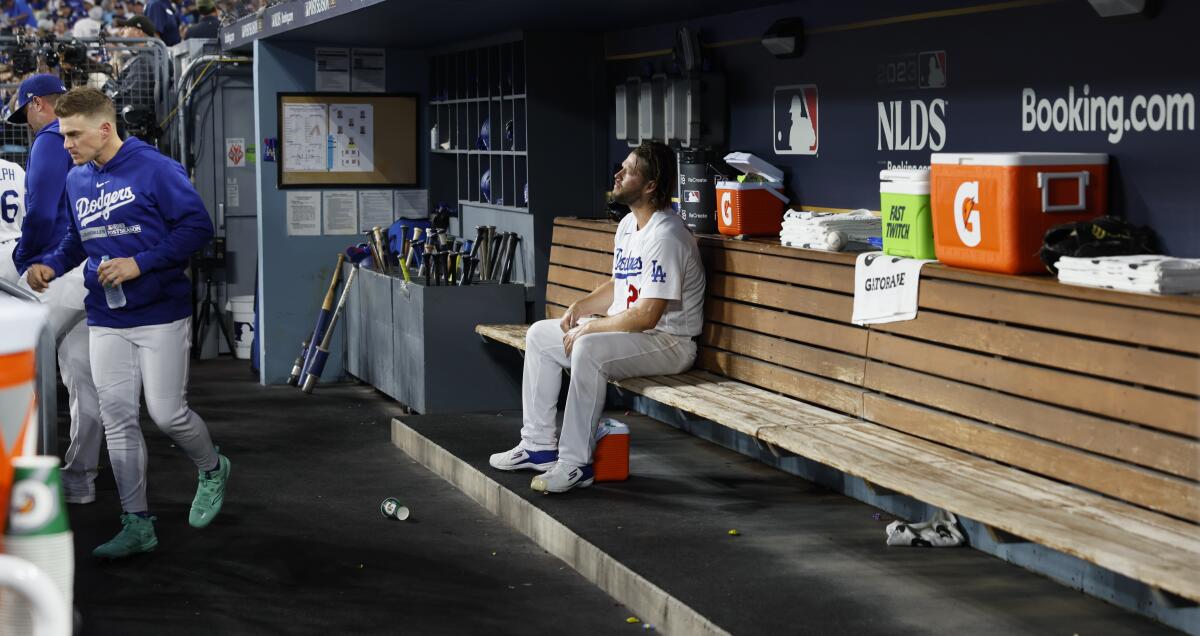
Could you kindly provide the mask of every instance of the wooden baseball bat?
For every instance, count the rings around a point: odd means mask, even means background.
[[[303,392],[310,394],[319,380],[329,353],[331,337],[339,317],[343,312],[348,295],[359,269],[355,266],[348,277],[340,298],[333,312],[331,319],[320,344],[314,351],[312,362],[308,367],[302,387]]]
[[[337,288],[341,278],[341,270],[345,260],[345,254],[338,253],[337,261],[328,287],[318,314],[314,329],[304,349],[304,355],[296,382],[290,382],[298,386],[303,379],[310,365],[314,353],[322,339],[330,322],[336,296]]]

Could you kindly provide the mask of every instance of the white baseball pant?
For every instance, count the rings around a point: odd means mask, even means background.
[[[142,431],[139,425],[140,397],[143,390],[149,415],[158,427],[202,470],[212,469],[217,464],[217,456],[205,422],[188,407],[186,393],[190,362],[190,317],[169,323],[128,328],[90,327],[93,378],[97,379],[101,418],[103,423],[111,462],[123,511],[130,513],[147,512],[146,481],[147,451]]]
[[[47,290],[38,296],[48,307],[48,320],[57,343],[57,358],[60,375],[68,393],[70,420],[70,443],[63,457],[65,463],[62,475],[65,495],[81,497],[94,494],[94,481],[96,477],[103,429],[101,424],[98,396],[92,377],[89,359],[89,339],[84,302],[86,291],[83,280],[83,264],[50,283]],[[29,289],[26,278],[18,274],[11,257],[17,243],[13,241],[3,245],[0,255],[0,276]]]
[[[608,381],[641,376],[678,374],[690,369],[696,356],[696,344],[692,339],[654,331],[634,333],[616,332],[589,334],[576,339],[569,359],[566,354],[559,319],[549,319],[534,323],[527,332],[522,387],[523,424],[521,445],[529,450],[559,450],[559,461],[578,466],[591,464],[595,427],[604,406]],[[561,434],[556,438],[556,413],[563,369],[571,371]]]

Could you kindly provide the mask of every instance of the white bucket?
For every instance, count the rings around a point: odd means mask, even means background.
[[[254,295],[242,295],[238,296],[231,296],[227,302],[226,309],[232,313],[234,344],[235,342],[235,356],[239,359],[249,359],[251,354],[251,345],[254,334]]]

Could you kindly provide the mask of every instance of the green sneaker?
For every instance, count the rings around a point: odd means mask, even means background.
[[[99,546],[93,550],[93,556],[106,559],[119,559],[142,553],[153,551],[158,543],[155,533],[153,523],[157,517],[143,517],[129,513],[123,513],[121,517],[122,529],[113,539]]]
[[[219,462],[217,469],[210,472],[200,471],[197,490],[191,508],[189,516],[189,524],[195,528],[203,528],[209,525],[218,515],[223,504],[224,494],[231,470],[231,463],[228,458],[223,455],[218,454]]]

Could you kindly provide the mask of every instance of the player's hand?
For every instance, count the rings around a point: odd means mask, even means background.
[[[577,326],[581,313],[577,308],[576,304],[572,304],[565,312],[560,322],[560,327],[564,334]]]
[[[568,357],[570,356],[575,342],[582,336],[590,332],[589,327],[592,323],[588,322],[573,327],[564,334],[563,341],[565,352]]]
[[[27,271],[27,282],[33,291],[40,293],[46,290],[50,281],[56,277],[54,270],[48,266],[41,264],[32,264]]]
[[[100,264],[97,270],[98,281],[103,285],[110,288],[139,277],[141,272],[134,258],[115,258]]]

